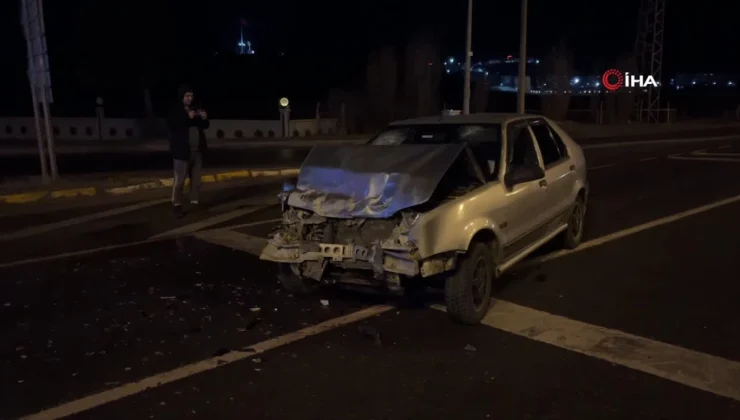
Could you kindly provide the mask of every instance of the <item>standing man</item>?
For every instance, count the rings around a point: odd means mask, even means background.
[[[191,205],[198,205],[201,180],[202,158],[207,149],[207,144],[204,130],[208,128],[210,124],[205,110],[193,107],[193,91],[188,87],[184,86],[179,89],[179,100],[168,119],[168,127],[170,131],[169,142],[170,151],[172,156],[174,169],[174,177],[172,197],[172,201],[175,214],[179,217],[184,216],[183,205],[183,191],[186,178],[190,179],[189,197]]]

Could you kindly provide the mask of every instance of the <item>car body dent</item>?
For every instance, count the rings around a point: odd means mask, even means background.
[[[419,145],[314,147],[301,167],[295,190],[288,195],[287,205],[311,211],[323,217],[344,218],[387,218],[404,209],[427,202],[443,177],[465,148],[464,144],[426,145]]]

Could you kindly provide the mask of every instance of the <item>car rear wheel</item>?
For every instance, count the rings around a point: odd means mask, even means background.
[[[584,200],[581,196],[578,196],[575,201],[568,222],[567,230],[563,234],[563,246],[567,249],[574,249],[578,247],[582,240],[586,208]]]
[[[281,284],[286,291],[292,294],[301,295],[306,295],[314,293],[319,287],[319,282],[306,278],[301,275],[299,266],[294,264],[280,263],[278,265],[278,278]]]
[[[471,325],[479,324],[487,312],[491,304],[492,284],[495,271],[491,244],[476,241],[470,248],[467,254],[459,259],[457,269],[454,274],[447,279],[445,286],[445,300],[448,313],[452,320],[459,323]]]

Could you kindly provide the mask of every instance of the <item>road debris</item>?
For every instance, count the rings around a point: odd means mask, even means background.
[[[363,325],[358,327],[358,329],[362,336],[369,339],[372,339],[376,345],[381,346],[382,344],[381,335],[379,331],[375,328]]]

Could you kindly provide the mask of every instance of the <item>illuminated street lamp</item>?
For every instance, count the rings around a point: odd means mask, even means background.
[[[282,97],[279,101],[279,107],[281,123],[282,135],[283,138],[290,137],[290,114],[289,101],[287,97]]]

